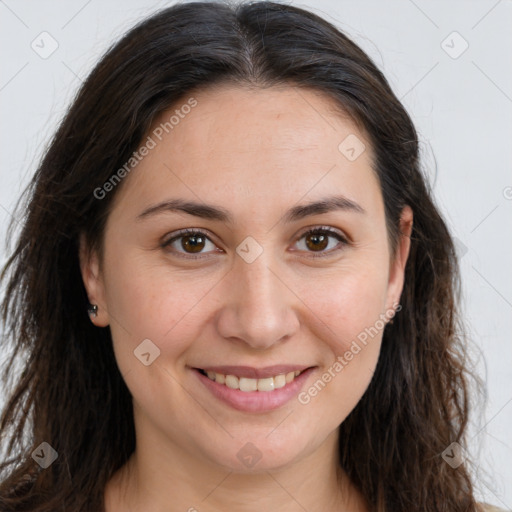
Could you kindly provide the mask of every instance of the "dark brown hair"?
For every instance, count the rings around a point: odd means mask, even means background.
[[[454,244],[434,204],[419,165],[417,134],[411,120],[380,71],[359,47],[330,23],[305,10],[268,1],[231,6],[221,3],[182,3],[158,12],[135,27],[107,52],[83,84],[51,142],[17,210],[24,216],[22,228],[1,277],[7,281],[2,311],[6,329],[2,352],[10,342],[12,353],[4,368],[4,384],[10,391],[1,419],[0,443],[8,458],[0,466],[0,507],[1,511],[102,511],[104,487],[115,471],[125,463],[135,447],[132,400],[116,364],[109,329],[92,326],[87,313],[88,302],[79,268],[78,241],[83,232],[91,248],[101,249],[104,224],[121,184],[99,201],[94,194],[140,145],[156,117],[191,91],[226,82],[251,87],[291,86],[311,89],[329,96],[366,131],[375,156],[374,169],[381,185],[390,240],[396,248],[401,208],[410,204],[415,216],[400,312],[384,333],[381,354],[369,388],[341,427],[340,463],[376,512],[469,512],[477,510],[466,465],[453,469],[440,456],[451,442],[463,444],[469,409],[469,376],[457,308],[459,280]],[[31,458],[32,451],[45,440],[59,453],[58,459],[44,471]]]

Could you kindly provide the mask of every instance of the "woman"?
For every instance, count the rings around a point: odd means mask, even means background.
[[[457,266],[452,240],[419,171],[417,134],[410,118],[370,59],[335,27],[308,11],[267,1],[231,7],[217,3],[182,3],[160,12],[138,25],[107,53],[86,80],[58,130],[31,184],[24,227],[3,275],[8,278],[3,314],[15,347],[8,368],[18,355],[27,359],[3,413],[1,428],[10,459],[0,466],[5,475],[0,487],[1,511],[255,510],[418,511],[478,511],[463,450],[469,409],[468,379],[457,313]]]

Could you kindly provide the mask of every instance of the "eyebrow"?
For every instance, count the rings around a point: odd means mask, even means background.
[[[154,205],[147,208],[137,216],[137,220],[141,220],[159,214],[167,212],[181,212],[192,216],[222,222],[228,224],[233,224],[234,219],[231,213],[223,207],[179,199],[170,199]],[[363,214],[367,212],[357,203],[343,196],[329,196],[328,197],[309,203],[292,207],[285,213],[282,219],[285,223],[295,222],[307,217],[339,210],[348,211]]]

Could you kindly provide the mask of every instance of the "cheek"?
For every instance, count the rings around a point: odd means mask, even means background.
[[[386,263],[383,259],[381,263],[374,261],[373,265],[351,266],[325,280],[323,286],[316,287],[316,294],[308,293],[306,303],[311,311],[310,325],[317,325],[315,336],[323,341],[325,358],[320,372],[308,386],[299,401],[305,405],[309,404],[321,414],[330,416],[332,425],[337,425],[342,422],[359,401],[371,381],[378,360],[384,326],[387,284],[387,270]]]
[[[327,328],[318,333],[320,339],[329,340],[332,350],[338,354],[348,349],[352,340],[356,339],[360,333],[373,326],[378,322],[378,326],[382,327],[380,319],[385,310],[387,291],[387,268],[384,259],[381,263],[375,261],[343,268],[317,282],[315,287],[304,287],[300,293],[311,311],[317,319],[316,324]]]
[[[208,293],[222,276],[205,273],[192,279],[186,273],[172,272],[164,267],[148,265],[148,258],[143,255],[131,255],[127,254],[111,259],[116,263],[110,266],[106,283],[106,297],[110,320],[110,326],[117,355],[125,359],[125,364],[131,364],[133,357],[133,351],[144,339],[150,339],[160,350],[162,355],[176,357],[186,349],[192,340],[197,338],[202,325],[197,315],[204,314],[204,306],[203,301],[207,300]]]

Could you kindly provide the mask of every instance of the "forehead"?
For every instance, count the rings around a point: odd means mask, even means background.
[[[380,192],[372,167],[372,154],[368,139],[347,116],[342,115],[334,100],[316,91],[296,87],[244,88],[230,85],[198,91],[185,96],[155,120],[147,136],[151,138],[153,147],[128,176],[128,190],[122,193],[132,197],[131,203],[144,203],[178,196],[208,202],[226,203],[226,197],[233,208],[261,208],[270,203],[293,205],[306,195],[321,197],[338,191],[350,198],[371,202],[370,197],[362,197]],[[358,153],[346,153],[348,143]]]
[[[174,155],[187,152],[187,157],[195,156],[202,158],[212,155],[218,157],[236,154],[239,158],[244,154],[263,156],[260,149],[272,149],[272,158],[288,158],[294,153],[316,152],[338,156],[340,139],[350,134],[357,135],[361,140],[366,138],[349,118],[330,97],[317,91],[290,86],[269,87],[264,89],[222,85],[184,97],[155,120],[152,130],[164,130],[163,138],[174,139]],[[179,116],[171,114],[183,111],[192,98],[197,105]],[[176,124],[169,128],[171,117]]]

